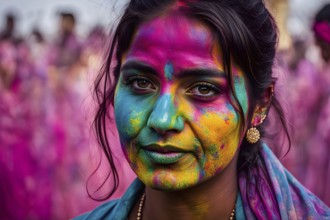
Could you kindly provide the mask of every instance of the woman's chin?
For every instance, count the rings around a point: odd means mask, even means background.
[[[199,179],[197,174],[191,174],[187,176],[189,177],[183,177],[183,176],[188,174],[179,175],[181,174],[174,174],[169,172],[163,173],[154,173],[151,178],[141,178],[139,177],[142,182],[148,187],[162,191],[178,191],[187,189],[196,185],[199,183],[198,179]]]

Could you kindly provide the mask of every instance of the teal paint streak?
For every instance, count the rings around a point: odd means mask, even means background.
[[[171,81],[173,77],[174,69],[173,64],[169,62],[167,62],[164,68],[164,72],[166,80]]]
[[[172,96],[168,94],[164,94],[158,99],[148,121],[148,126],[164,132],[166,131],[175,129],[180,131],[183,130],[184,124],[183,120],[180,115],[179,117],[177,114],[177,110],[174,104]]]
[[[244,76],[235,76],[234,79],[234,86],[238,100],[242,107],[244,114],[247,115],[249,103],[248,101],[248,97],[246,85],[245,81],[243,77]]]

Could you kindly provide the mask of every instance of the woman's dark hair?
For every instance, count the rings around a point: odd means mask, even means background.
[[[330,3],[329,3],[325,5],[324,5],[316,15],[314,21],[317,22],[324,21],[328,21],[330,24]]]
[[[242,107],[239,103],[233,84],[232,65],[234,63],[240,67],[246,75],[249,83],[250,95],[252,101],[248,119],[251,119],[254,108],[261,100],[263,95],[275,81],[272,75],[272,71],[278,38],[276,25],[273,18],[266,8],[262,0],[181,0],[181,3],[176,10],[180,10],[187,16],[200,21],[209,26],[215,35],[218,42],[221,47],[222,55],[222,59],[229,84],[235,100],[234,106],[239,113],[243,122],[241,127],[242,131],[249,121],[245,121]],[[121,60],[123,55],[129,48],[134,34],[141,23],[151,19],[172,8],[170,7],[178,1],[174,0],[131,0],[113,33],[111,44],[105,63],[95,83],[95,94],[99,106],[94,119],[94,126],[98,140],[110,164],[114,184],[111,191],[103,197],[95,200],[104,200],[110,197],[117,189],[119,182],[118,174],[116,170],[107,134],[107,122],[112,121],[109,110],[113,105],[115,87],[119,77],[121,66]],[[262,143],[250,144],[244,139],[240,151],[238,162],[239,169],[243,169],[249,165],[253,165],[257,157],[257,152]],[[272,97],[271,105],[277,113],[289,140],[288,130],[285,123],[285,118],[281,107],[275,96]],[[262,135],[265,133],[262,125],[258,127]]]

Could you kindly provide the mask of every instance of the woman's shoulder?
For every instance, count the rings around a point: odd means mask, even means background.
[[[115,199],[117,200],[114,200],[104,203],[93,210],[89,212],[85,213],[74,218],[72,219],[75,220],[79,220],[96,219],[104,219],[108,217],[109,215],[113,214],[113,211],[117,205],[118,205],[120,200],[119,199]]]
[[[130,211],[142,193],[144,189],[144,185],[140,180],[136,179],[132,183],[121,198],[106,202],[91,211],[81,215],[74,218],[72,219],[76,220],[80,220],[95,219],[93,220],[102,219],[119,219],[117,220],[126,219],[129,215]]]

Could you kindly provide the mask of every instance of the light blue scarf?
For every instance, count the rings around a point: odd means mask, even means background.
[[[330,219],[330,209],[325,204],[309,191],[305,188],[286,170],[268,147],[264,144],[259,152],[259,158],[256,166],[252,167],[247,170],[239,172],[239,184],[240,194],[238,197],[236,205],[237,207],[236,219],[273,219],[292,220],[301,219],[305,220],[318,219]]]

